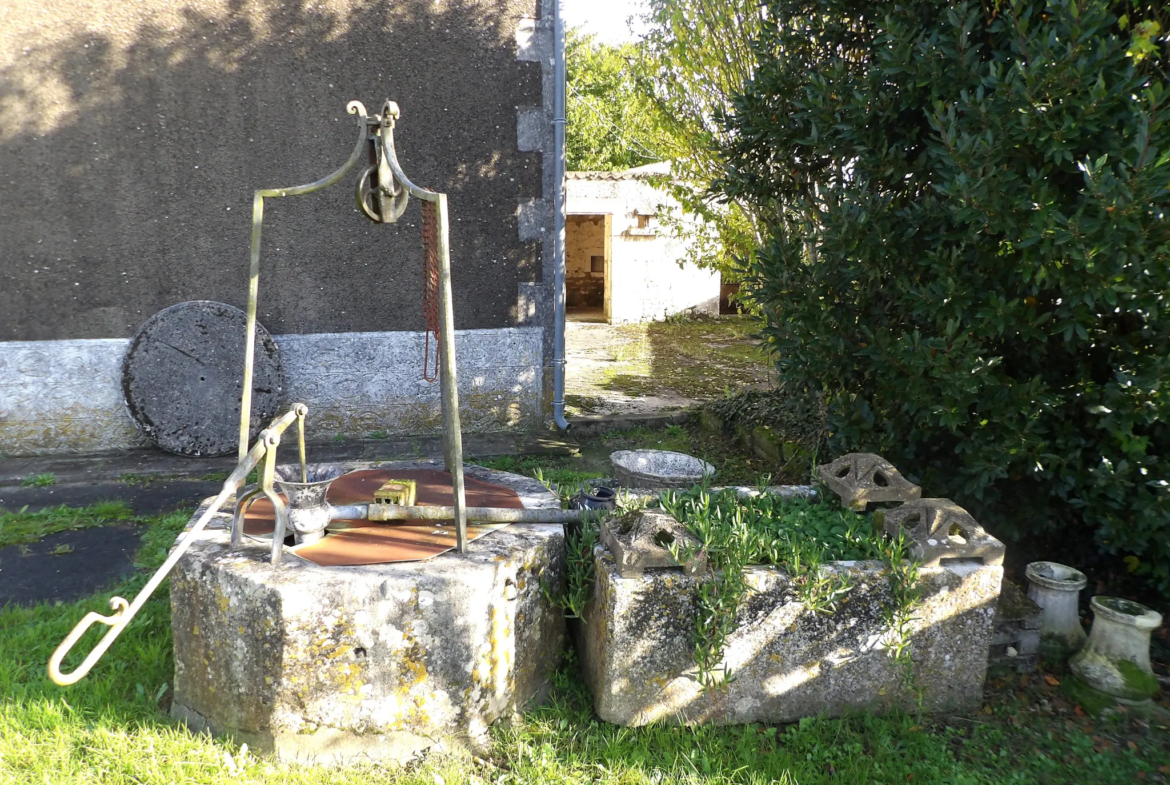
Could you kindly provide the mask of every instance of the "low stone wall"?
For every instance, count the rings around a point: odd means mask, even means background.
[[[431,435],[441,433],[440,385],[421,379],[425,336],[421,331],[276,335],[285,371],[285,400],[307,403],[309,410],[309,439],[324,442],[335,436],[362,437],[378,431],[387,435]],[[14,456],[96,452],[129,449],[148,445],[127,412],[122,390],[121,367],[128,339],[0,342],[0,454]],[[456,339],[461,415],[464,432],[485,433],[533,426],[540,422],[543,391],[543,356],[541,327],[457,330]]]
[[[327,765],[372,760],[404,762],[427,747],[484,749],[489,724],[543,698],[565,642],[562,612],[551,604],[541,584],[560,585],[565,577],[565,548],[561,525],[512,525],[473,541],[467,554],[448,553],[426,561],[357,567],[321,567],[287,554],[279,567],[269,563],[269,544],[247,540],[239,551],[228,550],[230,518],[221,515],[180,560],[170,579],[175,662],[173,715],[195,728],[229,735],[279,759]],[[533,479],[468,466],[468,476],[513,486],[528,509],[560,509],[555,497]],[[402,469],[423,467],[424,462],[380,465]]]
[[[854,585],[833,614],[815,613],[803,605],[792,582],[781,569],[750,567],[745,574],[752,589],[740,607],[735,630],[726,645],[723,661],[733,678],[730,683],[704,692],[699,685],[694,661],[695,595],[698,582],[713,578],[685,576],[679,568],[648,569],[641,578],[621,578],[610,552],[599,546],[595,550],[596,587],[576,633],[578,649],[599,718],[631,727],[658,721],[681,723],[778,723],[824,714],[832,717],[852,711],[889,709],[966,710],[980,703],[1003,568],[974,561],[920,569],[921,604],[914,609],[909,631],[911,669],[891,656],[890,647],[898,638],[887,621],[895,603],[881,562],[835,562],[821,568],[850,575]]]

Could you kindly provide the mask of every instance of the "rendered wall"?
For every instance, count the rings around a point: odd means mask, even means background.
[[[306,183],[330,173],[349,157],[358,131],[345,103],[358,98],[374,114],[389,97],[402,107],[396,138],[403,169],[419,184],[449,193],[455,321],[460,330],[502,330],[495,344],[510,345],[507,330],[523,326],[545,366],[551,363],[551,321],[545,314],[551,276],[552,35],[548,0],[323,0],[311,3],[268,0],[79,0],[69,3],[5,0],[0,27],[0,454],[120,449],[139,440],[115,417],[82,427],[92,408],[109,414],[121,402],[114,371],[121,346],[151,314],[178,302],[203,298],[245,306],[253,190]],[[297,338],[355,334],[389,352],[423,328],[420,213],[414,202],[399,225],[372,225],[354,209],[354,174],[322,193],[266,201],[259,318],[284,348]],[[387,424],[397,421],[383,402],[403,400],[417,385],[377,374],[357,398],[322,401],[318,408],[353,404]],[[307,385],[319,390],[323,369],[313,356],[286,363],[289,393]],[[543,366],[522,386],[524,416],[540,417],[551,372]],[[358,436],[371,416],[353,416],[341,430]],[[489,361],[510,367],[510,355],[502,350]],[[507,399],[511,382],[490,393]],[[510,416],[487,419],[511,427]],[[48,367],[29,357],[54,358]]]
[[[0,26],[0,341],[129,337],[148,316],[176,302],[203,298],[245,306],[253,190],[312,182],[339,167],[353,149],[357,125],[344,109],[350,99],[362,100],[373,113],[390,97],[403,109],[396,140],[404,169],[417,183],[449,193],[457,327],[484,328],[517,324],[517,283],[540,280],[539,245],[520,239],[519,206],[542,193],[540,155],[517,149],[517,107],[542,104],[540,64],[518,60],[517,34],[525,17],[537,16],[536,0],[324,0],[312,3],[263,0],[80,0],[67,3],[5,0]],[[398,226],[375,226],[355,212],[352,177],[320,194],[269,201],[266,208],[260,319],[272,334],[422,329],[421,290],[422,262],[417,204]]]
[[[130,449],[148,444],[128,415],[122,396],[121,364],[129,339],[0,342],[0,456],[95,452]],[[310,409],[307,426],[309,440],[326,441],[337,435],[361,437],[377,432],[404,435],[441,433],[439,385],[421,380],[424,333],[423,332],[337,333],[276,336],[286,375],[285,400],[305,403]],[[536,327],[456,331],[461,419],[465,432],[484,433],[525,426],[540,420],[542,407],[543,331]]]
[[[576,215],[611,214],[610,301],[610,322],[615,324],[659,320],[676,313],[689,312],[717,315],[720,286],[719,273],[677,263],[685,254],[684,243],[658,224],[659,205],[671,198],[653,187],[645,178],[622,173],[597,173],[573,172],[567,181],[567,214]]]

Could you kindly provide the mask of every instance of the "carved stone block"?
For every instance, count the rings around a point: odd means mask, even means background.
[[[416,500],[417,486],[415,480],[391,479],[374,491],[373,497],[375,502],[383,504],[391,504],[403,506],[413,506]]]
[[[904,502],[921,498],[921,488],[905,479],[894,466],[879,455],[867,453],[851,453],[840,457],[831,463],[818,467],[817,472],[819,477],[831,490],[839,495],[846,506],[854,510],[863,511],[869,502]]]
[[[947,498],[925,498],[908,502],[883,514],[886,535],[895,536],[902,530],[914,541],[914,556],[919,559],[924,567],[938,566],[943,560],[980,560],[984,565],[995,566],[1002,565],[1005,548],[1003,544],[985,531],[979,523],[964,509]]]
[[[706,550],[699,550],[691,560],[682,565],[671,555],[670,546],[677,542],[680,549],[686,548],[699,549],[702,543],[686,527],[672,516],[659,510],[643,510],[634,518],[627,520],[619,518],[603,521],[601,525],[601,541],[613,556],[620,576],[624,578],[641,578],[646,569],[682,566],[685,573],[693,575],[705,571],[707,564]]]

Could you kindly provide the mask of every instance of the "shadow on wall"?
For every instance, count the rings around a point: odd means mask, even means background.
[[[518,243],[516,200],[541,196],[541,155],[516,151],[516,107],[542,105],[540,63],[516,61],[516,27],[521,17],[536,15],[536,0],[448,0],[281,2],[274,0],[155,0],[46,5],[36,0],[9,0],[0,27],[0,230],[0,341],[129,337],[148,316],[175,302],[200,298],[245,305],[252,194],[256,188],[290,186],[312,181],[336,169],[352,151],[357,124],[344,105],[357,98],[375,113],[388,96],[403,108],[397,138],[402,165],[416,183],[450,193],[452,254],[457,326],[462,329],[513,324],[519,282],[539,279],[538,246]],[[418,205],[396,226],[374,226],[356,212],[352,189],[356,173],[321,194],[269,201],[266,212],[259,318],[272,333],[422,330],[422,259]]]

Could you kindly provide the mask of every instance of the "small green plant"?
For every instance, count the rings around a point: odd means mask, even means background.
[[[74,546],[67,544],[59,544],[51,551],[51,555],[57,556],[70,554],[74,552]]]
[[[815,499],[784,498],[759,491],[742,499],[734,488],[712,494],[701,486],[681,494],[669,492],[661,497],[661,506],[681,522],[696,536],[702,546],[668,546],[675,561],[686,563],[700,547],[706,551],[711,575],[699,583],[696,592],[697,619],[693,635],[698,682],[706,689],[728,683],[733,676],[721,663],[726,642],[737,625],[737,611],[750,590],[743,573],[749,565],[775,565],[785,569],[805,607],[812,613],[834,613],[855,586],[848,573],[827,569],[826,561],[880,559],[888,564],[894,605],[887,620],[896,643],[892,655],[909,668],[909,630],[912,609],[917,599],[917,565],[908,558],[905,540],[887,540],[867,517]],[[761,490],[768,480],[760,480]]]
[[[599,538],[599,516],[584,514],[579,526],[566,526],[565,535],[567,558],[567,585],[564,592],[558,594],[546,585],[542,587],[546,596],[552,604],[562,610],[566,618],[579,619],[584,620],[583,613],[595,580],[593,561],[593,550]]]
[[[380,440],[386,439],[388,435],[385,430],[376,430],[369,433],[370,438]]]
[[[914,688],[914,673],[911,655],[911,624],[914,619],[913,613],[920,601],[921,591],[918,582],[918,564],[911,556],[905,534],[900,532],[897,538],[882,540],[880,549],[882,558],[887,567],[889,583],[895,603],[887,610],[886,621],[892,639],[886,648],[890,655],[903,668],[903,684],[908,688]],[[880,530],[875,525],[875,533]]]
[[[57,482],[56,474],[49,472],[27,477],[22,480],[20,485],[24,487],[45,487],[55,485]]]
[[[336,433],[332,438],[333,443],[340,443],[346,441],[346,436],[341,433]]]
[[[122,484],[137,487],[146,487],[154,483],[169,480],[184,479],[181,477],[177,477],[173,475],[169,475],[149,473],[143,474],[127,472],[123,474],[118,478],[118,482]],[[201,479],[212,479],[212,475],[205,475]],[[227,473],[221,471],[222,479],[226,479]]]

